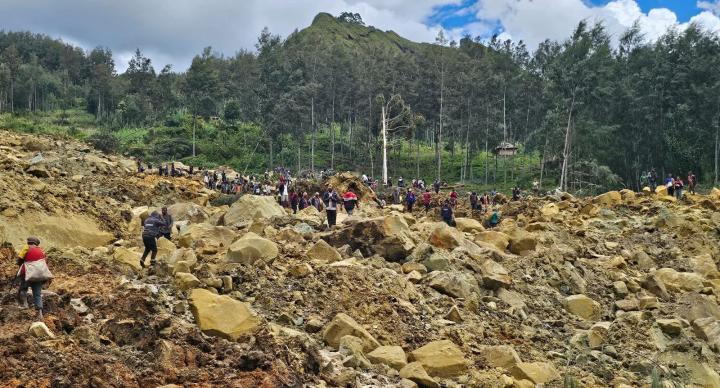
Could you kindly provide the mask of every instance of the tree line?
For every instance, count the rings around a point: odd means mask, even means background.
[[[237,151],[258,158],[269,168],[294,161],[310,170],[339,167],[388,175],[381,159],[412,161],[412,153],[419,154],[430,151],[435,159],[433,171],[416,171],[428,178],[488,181],[488,162],[480,172],[471,161],[504,143],[520,145],[523,152],[539,155],[538,178],[568,189],[581,190],[594,187],[639,187],[643,174],[653,167],[660,173],[680,175],[692,170],[704,182],[717,182],[720,142],[720,38],[695,24],[682,31],[671,29],[655,42],[647,41],[636,24],[614,40],[602,24],[580,23],[563,42],[545,40],[532,54],[523,43],[467,36],[457,41],[448,41],[440,32],[434,44],[422,44],[364,25],[359,14],[344,13],[338,17],[320,13],[309,27],[284,38],[263,29],[254,50],[239,50],[234,56],[225,56],[208,47],[194,57],[188,70],[176,73],[169,64],[157,71],[154,64],[138,48],[124,73],[118,75],[111,50],[99,47],[87,52],[47,36],[23,32],[0,32],[0,112],[20,115],[36,112],[64,110],[80,106],[94,116],[105,137],[127,127],[163,128],[145,133],[176,158],[230,159]],[[130,152],[152,158],[152,153],[140,146]]]

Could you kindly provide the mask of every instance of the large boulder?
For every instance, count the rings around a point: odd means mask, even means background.
[[[342,256],[334,247],[330,246],[327,242],[323,240],[318,240],[306,253],[306,255],[310,260],[326,262],[330,263],[342,260]]]
[[[202,284],[199,279],[190,273],[179,272],[175,274],[174,283],[176,288],[182,291],[184,291],[198,287]]]
[[[343,313],[338,313],[326,326],[323,331],[323,339],[327,345],[335,348],[339,347],[341,338],[347,335],[351,335],[361,339],[363,344],[363,351],[369,353],[380,346],[379,342],[364,328],[348,315]]]
[[[374,364],[385,364],[399,371],[405,366],[407,365],[407,357],[401,346],[381,346],[366,355],[368,359]]]
[[[425,279],[426,283],[432,288],[442,293],[455,298],[469,298],[474,294],[479,294],[480,290],[476,280],[473,276],[462,272],[432,271]]]
[[[482,276],[483,287],[490,289],[497,289],[503,287],[508,288],[512,283],[512,279],[507,270],[500,264],[488,258],[480,267]]]
[[[271,241],[261,237],[254,233],[248,231],[244,236],[233,243],[229,248],[226,255],[227,262],[245,264],[253,264],[258,261],[269,263],[273,261],[278,256],[279,252],[277,245]]]
[[[232,229],[221,226],[216,226],[204,223],[193,224],[183,229],[178,238],[179,245],[184,248],[191,248],[208,247],[221,248],[228,247],[238,235]]]
[[[473,233],[477,232],[481,232],[485,230],[485,229],[480,221],[471,218],[457,217],[455,220],[457,229],[463,232]]]
[[[510,241],[510,237],[504,233],[495,231],[485,231],[475,235],[475,242],[480,243],[484,243],[489,244],[495,247],[500,251],[504,251],[509,245]]]
[[[510,371],[516,365],[521,362],[521,359],[513,347],[509,345],[500,345],[498,346],[485,346],[481,347],[481,353],[489,366],[503,368]]]
[[[324,223],[325,218],[323,214],[318,209],[313,206],[309,206],[299,211],[293,216],[297,219],[309,225],[314,227],[318,227]]]
[[[702,275],[696,273],[686,272],[679,272],[671,268],[661,268],[651,273],[662,282],[669,291],[693,291],[697,292],[702,290],[704,288],[703,281],[704,279]]]
[[[603,194],[596,196],[593,200],[593,202],[602,205],[610,207],[621,204],[623,201],[622,194],[617,191],[610,191]]]
[[[537,243],[537,238],[532,234],[526,231],[521,229],[517,229],[511,234],[510,239],[509,249],[512,253],[517,254],[521,254],[535,250]]]
[[[413,362],[408,364],[399,371],[399,376],[405,379],[409,380],[415,383],[422,388],[438,388],[439,384],[429,375],[420,362]]]
[[[567,296],[564,301],[565,307],[569,312],[577,316],[586,320],[597,321],[601,318],[602,310],[601,304],[583,294]]]
[[[440,340],[431,342],[415,350],[410,353],[410,358],[414,361],[421,363],[424,368],[431,376],[450,377],[460,375],[466,372],[468,368],[468,362],[460,348],[451,341],[447,340]]]
[[[173,216],[174,221],[187,221],[191,223],[202,223],[208,220],[209,216],[203,207],[191,202],[179,202],[181,203],[176,203],[168,207],[168,213]]]
[[[278,204],[274,197],[269,196],[243,195],[239,200],[232,204],[230,208],[224,216],[225,225],[231,226],[248,222],[260,218],[269,219],[275,217],[281,217],[287,214],[283,208]]]
[[[335,247],[341,247],[347,244],[353,250],[359,250],[367,257],[377,254],[388,260],[405,260],[415,247],[415,242],[412,238],[412,234],[405,218],[399,214],[394,213],[385,217],[379,217],[367,219],[348,219],[342,227],[323,235],[322,239]]]
[[[443,223],[441,224],[432,231],[428,239],[429,243],[436,247],[446,249],[451,251],[457,249],[467,252],[472,257],[477,258],[486,257],[489,251],[487,248],[483,249],[465,237],[464,233],[455,228],[449,226]]]
[[[142,252],[134,251],[124,247],[115,248],[111,257],[117,263],[130,268],[139,272],[142,268],[140,265],[140,259],[142,255]]]
[[[520,362],[513,367],[511,371],[512,375],[517,379],[530,381],[534,384],[545,384],[560,378],[560,375],[552,363],[544,362]]]
[[[191,311],[200,330],[206,334],[220,337],[231,340],[236,340],[243,335],[251,333],[257,329],[260,325],[260,318],[254,313],[250,309],[248,305],[244,303],[225,295],[217,295],[209,291],[202,289],[193,289],[190,293],[189,299]]]

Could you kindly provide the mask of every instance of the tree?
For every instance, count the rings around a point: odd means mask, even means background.
[[[414,130],[418,124],[422,123],[423,119],[422,116],[417,115],[412,112],[409,106],[405,103],[400,95],[394,93],[388,100],[382,95],[377,96],[377,101],[381,108],[381,131],[383,156],[382,173],[382,181],[388,185],[388,160],[387,156],[388,138],[392,133],[404,131],[408,134],[414,134]]]

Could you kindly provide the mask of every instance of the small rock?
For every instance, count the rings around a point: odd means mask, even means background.
[[[301,263],[290,267],[289,271],[289,275],[298,278],[303,278],[313,273],[314,271],[311,265],[307,263]]]
[[[44,322],[34,322],[30,325],[29,330],[30,334],[37,338],[41,340],[53,339],[55,336],[45,324]]]
[[[449,377],[456,376],[465,373],[468,367],[467,362],[461,349],[451,341],[447,340],[440,340],[431,342],[411,352],[410,357],[412,360],[420,362],[427,372],[434,376]]]
[[[565,298],[565,306],[568,311],[581,318],[588,320],[595,321],[599,320],[602,314],[602,307],[598,302],[582,294],[577,294]]]
[[[381,346],[367,354],[367,358],[374,364],[385,364],[396,370],[400,370],[407,365],[407,358],[401,346]]]
[[[680,334],[682,330],[683,325],[679,319],[658,319],[656,322],[662,331],[667,334],[674,336]]]
[[[413,362],[408,364],[399,371],[401,377],[412,381],[419,385],[420,387],[425,388],[440,388],[437,382],[431,378],[420,362]]]

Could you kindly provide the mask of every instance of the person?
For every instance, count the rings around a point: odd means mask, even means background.
[[[361,176],[362,182],[366,185],[370,184],[369,183],[368,180],[368,176],[366,174],[362,174],[362,178]]]
[[[149,217],[144,221],[143,226],[142,238],[145,249],[140,260],[140,264],[142,268],[145,268],[145,261],[148,255],[151,254],[151,265],[156,266],[156,258],[158,250],[157,245],[157,238],[161,236],[161,231],[164,225],[159,213],[157,211],[153,211]]]
[[[674,179],[672,178],[672,174],[668,174],[668,176],[665,180],[664,183],[667,191],[667,195],[672,196],[674,195]]]
[[[469,200],[470,200],[471,208],[471,213],[476,211],[477,209],[478,211],[478,204],[479,200],[478,196],[476,192],[471,192]]]
[[[397,187],[393,190],[393,204],[400,204],[400,189],[401,188]]]
[[[695,194],[696,178],[692,171],[688,172],[687,182],[690,194]]]
[[[431,204],[431,194],[429,189],[426,189],[424,193],[423,194],[422,200],[425,207],[425,211],[427,212],[430,210]]]
[[[457,203],[458,193],[453,188],[450,194],[450,204],[453,208],[456,207]]]
[[[297,213],[298,208],[299,204],[299,198],[297,194],[294,189],[290,189],[290,204],[294,214]]]
[[[410,213],[412,213],[414,203],[415,203],[417,198],[412,189],[408,189],[406,197],[407,211]]]
[[[171,234],[174,222],[173,218],[168,212],[167,207],[162,207],[161,212],[160,218],[163,222],[163,225],[160,229],[160,235],[168,240],[171,240]]]
[[[436,194],[438,194],[440,190],[440,185],[441,187],[440,180],[438,179],[436,179],[433,184],[433,188],[434,188]]]
[[[343,194],[343,200],[344,208],[348,215],[352,215],[355,207],[359,208],[359,203],[358,198],[351,188]]]
[[[446,224],[450,226],[454,226],[453,213],[452,207],[449,200],[445,200],[440,210],[440,214],[442,219]]]
[[[302,210],[309,206],[310,204],[307,192],[303,192],[302,195],[302,196],[299,201],[299,210]]]
[[[652,168],[649,173],[648,180],[649,186],[652,194],[654,194],[656,190],[657,186],[657,174],[656,169]]]
[[[494,199],[497,194],[497,191],[493,188],[490,193],[490,197]]]
[[[515,186],[512,190],[512,197],[513,201],[518,201],[520,198],[521,192],[519,187]]]
[[[493,228],[499,224],[500,220],[500,216],[498,211],[496,210],[494,210],[489,220],[489,225],[492,229]]]
[[[677,176],[673,183],[674,185],[674,193],[677,200],[681,200],[684,187],[684,183],[680,177],[681,176]]]
[[[337,207],[340,200],[338,193],[332,187],[328,187],[325,196],[327,200],[325,204],[328,226],[332,227],[336,224],[337,214]]]
[[[27,238],[25,247],[18,253],[18,264],[20,267],[17,274],[20,284],[17,297],[18,301],[23,308],[27,308],[27,291],[29,287],[32,290],[34,305],[37,311],[39,320],[43,320],[43,312],[42,289],[44,283],[52,280],[52,275],[47,268],[45,253],[40,246],[40,240],[36,237],[31,236]],[[32,280],[28,280],[26,274],[27,273],[26,264],[34,262],[40,262],[42,259],[45,263],[44,268],[47,272],[44,274],[46,279]]]
[[[174,162],[171,163],[170,172],[171,170],[170,174],[172,177],[176,177],[177,175],[177,170],[176,170]]]
[[[315,207],[318,211],[322,211],[323,209],[323,202],[320,196],[319,192],[316,192],[312,198],[310,200],[310,204]]]
[[[538,196],[539,194],[540,189],[540,185],[539,181],[535,180],[534,180],[532,184],[532,189],[535,196]]]
[[[398,179],[398,187],[405,187],[405,183],[402,176],[401,175]]]
[[[204,173],[203,180],[204,183],[207,188],[210,189],[210,179],[208,174],[206,170]]]
[[[481,205],[481,213],[485,213],[489,208],[490,202],[490,198],[486,191],[481,197],[480,199]]]

